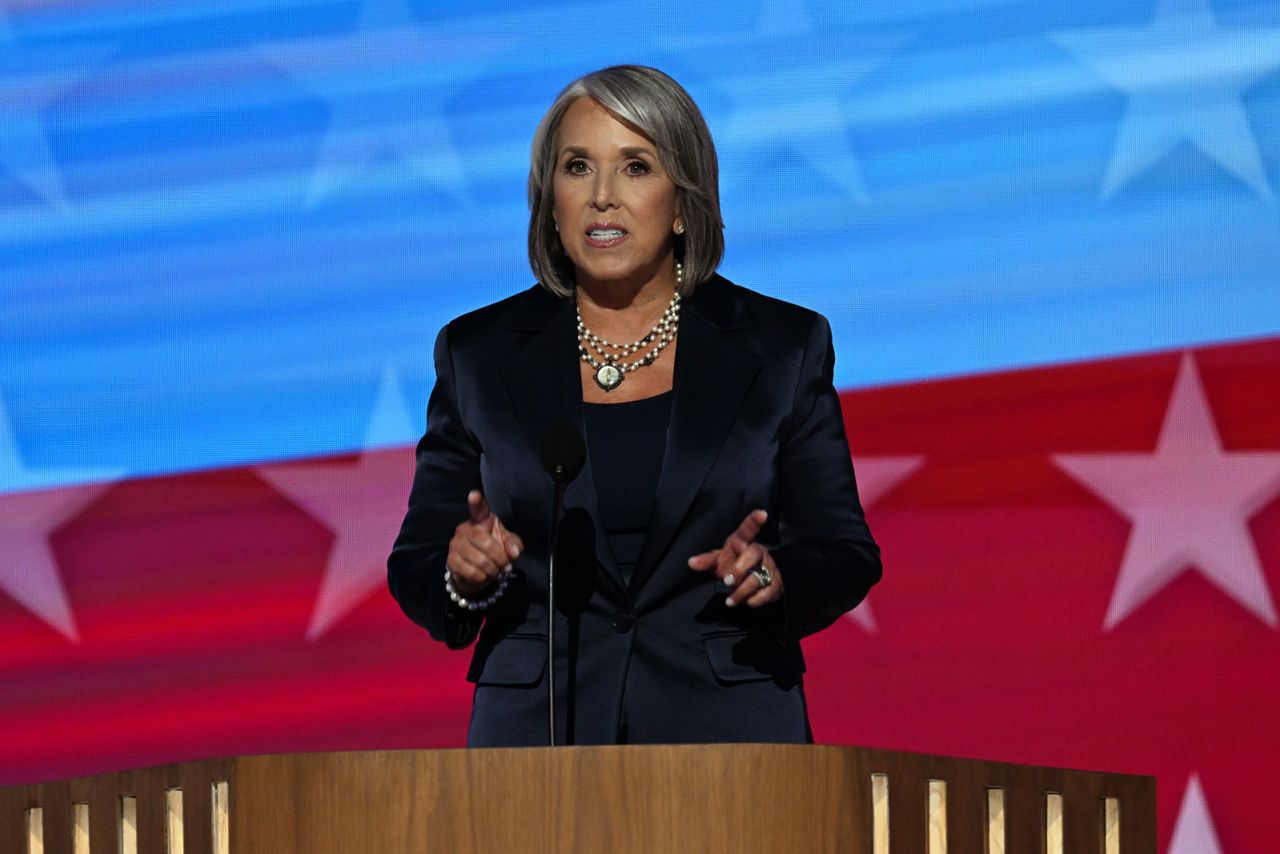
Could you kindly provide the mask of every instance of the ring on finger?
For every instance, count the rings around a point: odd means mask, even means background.
[[[773,582],[773,575],[766,563],[762,561],[759,566],[755,567],[748,571],[748,574],[757,580],[760,589],[765,589],[771,586]]]

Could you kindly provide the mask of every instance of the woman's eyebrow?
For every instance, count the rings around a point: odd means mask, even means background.
[[[628,158],[643,155],[655,158],[656,154],[651,148],[646,147],[628,146],[621,149],[619,153],[625,158]],[[571,145],[563,147],[560,152],[560,156],[564,156],[567,154],[586,157],[590,156],[588,151],[585,147]]]

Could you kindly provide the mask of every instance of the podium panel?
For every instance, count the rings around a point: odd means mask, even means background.
[[[1010,764],[853,747],[798,745],[730,744],[347,752],[234,757],[0,789],[0,850],[5,854],[476,854],[483,852],[750,852],[786,854],[998,854],[1023,851],[1050,854],[1155,854],[1155,778]]]

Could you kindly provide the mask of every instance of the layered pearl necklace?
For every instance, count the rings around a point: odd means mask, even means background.
[[[653,328],[637,341],[627,345],[615,344],[597,336],[585,326],[579,309],[577,316],[578,349],[582,360],[593,368],[595,381],[606,393],[614,390],[622,383],[626,374],[653,363],[668,344],[675,339],[679,321],[680,293],[683,282],[683,266],[676,262],[676,290],[665,311]],[[646,348],[650,348],[641,357],[629,362],[623,360]],[[592,349],[599,355],[599,359],[592,355]]]

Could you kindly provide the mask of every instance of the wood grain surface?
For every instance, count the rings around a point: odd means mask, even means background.
[[[183,854],[211,854],[211,788],[218,781],[229,782],[231,854],[468,854],[472,852],[610,852],[745,852],[749,854],[872,854],[872,773],[888,776],[890,849],[895,854],[927,854],[930,781],[945,781],[945,832],[947,854],[985,854],[989,787],[1003,789],[1007,851],[1043,852],[1047,792],[1062,794],[1064,850],[1073,854],[1104,854],[1104,799],[1116,798],[1120,805],[1120,851],[1124,854],[1155,854],[1155,779],[850,747],[740,744],[324,753],[245,757],[178,764],[71,780],[0,789],[0,854],[26,854],[26,809],[38,805],[44,810],[46,854],[71,854],[71,804],[91,804],[91,854],[117,854],[121,796],[137,797],[139,854],[168,854],[165,796],[171,787],[183,790]]]

